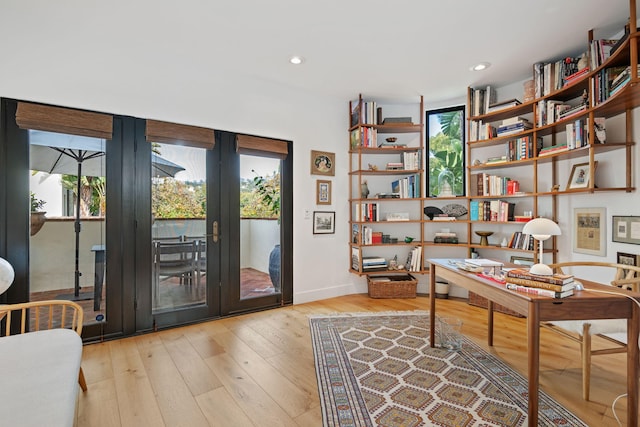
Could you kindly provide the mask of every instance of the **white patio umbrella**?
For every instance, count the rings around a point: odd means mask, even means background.
[[[33,130],[29,130],[30,154],[30,169],[55,174],[62,174],[77,175],[77,182],[78,194],[76,198],[75,223],[75,270],[74,297],[78,299],[80,289],[79,280],[81,273],[79,269],[79,240],[81,228],[80,217],[80,192],[82,176],[93,176],[97,177],[105,175],[103,160],[105,154],[107,141],[103,139],[66,134]],[[152,177],[173,177],[177,173],[184,170],[184,168],[153,153],[152,158]]]

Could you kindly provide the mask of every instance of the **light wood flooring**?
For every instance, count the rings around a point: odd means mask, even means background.
[[[360,294],[297,305],[219,320],[123,339],[84,346],[82,365],[89,389],[78,397],[77,426],[154,426],[225,426],[291,426],[310,427],[322,425],[307,315],[311,314],[372,311],[427,310],[429,298],[403,299],[372,299]],[[541,330],[541,387],[591,426],[617,426],[610,407],[615,398],[626,391],[626,360],[623,354],[593,357],[591,401],[581,399],[581,376],[578,344],[561,339],[557,334]],[[526,376],[526,319],[496,313],[494,347],[489,350]],[[468,305],[464,300],[439,300],[437,304],[438,313],[456,316],[464,320],[463,333],[486,349],[486,310]],[[615,409],[626,425],[626,399],[621,398]],[[602,343],[594,338],[594,348]]]

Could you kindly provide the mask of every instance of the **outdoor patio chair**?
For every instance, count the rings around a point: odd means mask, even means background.
[[[182,236],[182,240],[186,242],[190,242],[195,241],[197,246],[195,267],[196,269],[196,283],[198,287],[200,286],[202,277],[206,275],[207,268],[206,253],[206,240],[205,236]]]
[[[626,337],[627,319],[601,319],[596,320],[559,321],[543,323],[542,326],[580,344],[582,372],[582,380],[583,398],[589,401],[590,386],[591,356],[616,353],[627,353]],[[611,283],[613,293],[616,287],[624,289],[629,289],[637,292],[640,285],[640,267],[621,264],[601,262],[565,262],[548,265],[557,273],[564,274],[574,274],[577,278],[590,276],[585,272],[580,275],[580,270],[585,271],[587,267],[607,268],[612,270],[613,279]],[[596,350],[592,350],[591,341],[593,335],[597,335],[613,345],[610,347]],[[564,272],[563,268],[571,268],[571,271]],[[575,267],[581,267],[577,271]]]
[[[166,242],[154,241],[154,262],[155,286],[158,287],[161,280],[165,280],[172,277],[176,277],[180,278],[181,283],[192,285],[195,277],[196,269],[196,264],[197,244],[195,241],[187,242]]]

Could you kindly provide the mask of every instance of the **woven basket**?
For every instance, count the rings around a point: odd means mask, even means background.
[[[367,276],[368,288],[368,295],[372,298],[415,298],[417,291],[417,280],[409,274],[405,275],[373,276]],[[388,280],[380,281],[379,279],[390,279]]]

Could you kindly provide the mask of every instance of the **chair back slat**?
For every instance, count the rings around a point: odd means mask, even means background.
[[[4,329],[4,335],[11,335],[12,329],[12,321],[18,319],[14,319],[13,313],[17,313],[20,322],[19,329],[19,334],[46,329],[62,328],[71,329],[81,335],[82,331],[84,316],[82,307],[75,302],[64,300],[48,300],[46,301],[35,301],[24,303],[4,305],[0,307],[0,315],[4,315],[5,328]],[[34,321],[30,323],[30,319]]]

